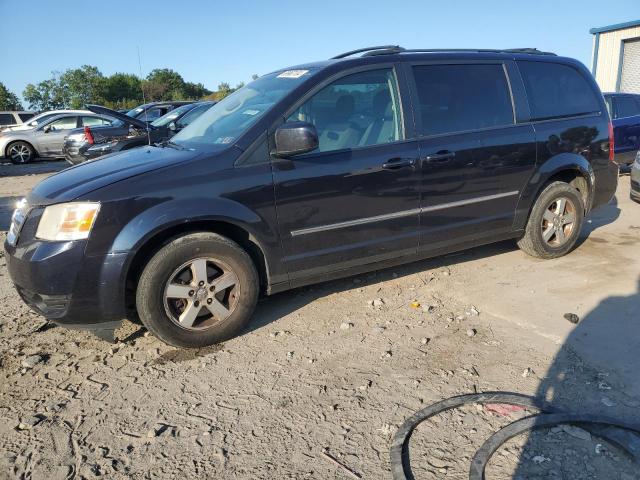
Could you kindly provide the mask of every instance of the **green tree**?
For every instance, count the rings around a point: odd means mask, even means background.
[[[17,96],[6,88],[5,85],[0,82],[0,110],[22,110],[23,108]]]
[[[141,103],[143,99],[142,94],[142,81],[136,76],[132,74],[122,73],[116,73],[104,79],[104,88],[102,93],[104,97],[104,105],[110,108],[132,108]]]
[[[62,74],[59,80],[62,87],[66,92],[65,104],[69,107],[75,109],[83,108],[86,104],[95,103],[104,103],[105,78],[96,66],[83,65],[82,67],[74,69],[69,69]]]
[[[252,73],[251,79],[255,81],[256,80],[259,78],[259,75],[254,73],[253,75]]]
[[[217,100],[221,100],[233,92],[233,89],[231,88],[229,83],[225,82],[221,82],[218,86],[217,90],[215,93],[215,97]]]
[[[68,108],[68,100],[64,85],[60,81],[60,75],[54,71],[53,78],[42,81],[35,85],[29,83],[23,92],[22,96],[28,103],[30,108],[40,110],[46,110]]]

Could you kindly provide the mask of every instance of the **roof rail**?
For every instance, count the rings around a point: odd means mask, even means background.
[[[458,52],[498,53],[519,54],[546,55],[556,56],[556,53],[541,51],[536,48],[491,49],[466,49],[462,48],[444,49],[405,49],[397,45],[389,45],[385,46],[369,47],[350,51],[331,58],[334,59],[342,59],[362,52],[364,56],[371,56],[404,53],[435,53]]]
[[[401,46],[395,45],[387,45],[383,46],[367,47],[346,52],[333,57],[330,59],[340,59],[360,53],[367,52],[372,52],[378,50],[384,51],[388,53],[397,53],[403,50]]]

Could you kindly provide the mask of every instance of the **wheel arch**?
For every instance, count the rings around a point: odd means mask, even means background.
[[[581,155],[565,153],[553,157],[538,167],[526,186],[520,198],[514,223],[515,230],[522,230],[526,225],[536,200],[547,185],[555,181],[562,181],[573,186],[582,196],[586,214],[590,211],[594,196],[595,182],[595,176],[591,164]]]
[[[248,253],[254,264],[258,273],[261,292],[267,291],[269,284],[269,269],[264,250],[259,241],[247,228],[227,219],[200,219],[191,221],[168,225],[145,238],[137,247],[134,254],[125,268],[124,276],[125,296],[125,307],[130,311],[135,308],[135,294],[139,277],[144,267],[152,257],[156,253],[164,246],[176,238],[190,233],[201,232],[209,232],[221,235],[235,242]]]

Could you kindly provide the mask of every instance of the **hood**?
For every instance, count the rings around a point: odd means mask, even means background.
[[[46,205],[74,200],[98,189],[125,179],[195,158],[197,154],[190,150],[178,150],[167,147],[163,148],[150,146],[152,147],[142,147],[105,156],[95,161],[90,161],[64,170],[43,180],[32,190],[28,197],[28,204],[33,205]]]
[[[147,129],[147,124],[150,130],[156,128],[143,121],[129,116],[123,113],[102,106],[96,105],[87,105],[87,108],[94,113],[106,115],[120,120],[124,122],[137,128],[143,129]]]

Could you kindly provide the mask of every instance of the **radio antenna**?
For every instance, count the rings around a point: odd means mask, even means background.
[[[143,104],[146,105],[146,101],[143,83],[143,78],[141,61],[140,49],[138,45],[137,49],[140,75],[141,81],[141,87],[143,99]],[[147,120],[147,109],[145,105],[144,110],[144,118],[146,127],[148,143],[148,146],[151,146],[150,133],[149,128],[149,124]]]

